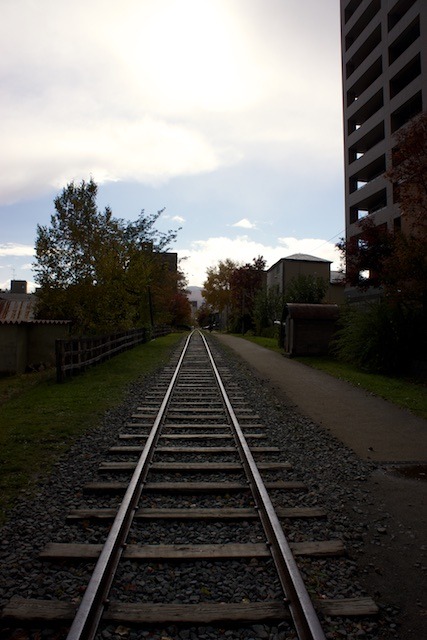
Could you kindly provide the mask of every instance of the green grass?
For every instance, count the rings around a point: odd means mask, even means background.
[[[31,491],[39,479],[48,473],[54,463],[71,445],[79,436],[99,425],[103,414],[108,410],[122,402],[129,384],[135,380],[146,377],[168,361],[172,349],[184,334],[171,334],[130,350],[61,384],[56,384],[54,371],[0,379],[0,523],[4,520],[8,509],[22,490]]]
[[[237,334],[232,334],[238,337],[243,338],[258,345],[271,350],[279,353],[283,353],[283,349],[278,346],[277,342],[277,338],[270,338],[257,336],[253,336]]]
[[[383,398],[402,408],[410,410],[414,414],[427,420],[427,384],[411,380],[364,372],[352,366],[327,357],[306,357],[294,358],[299,362],[323,371],[335,377],[349,382],[355,386],[360,387],[373,394]],[[277,352],[284,353],[277,345],[277,339],[270,338],[238,336]]]

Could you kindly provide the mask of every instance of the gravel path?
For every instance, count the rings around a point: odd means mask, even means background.
[[[224,361],[231,369],[251,407],[260,415],[260,421],[268,428],[269,444],[281,447],[282,458],[292,462],[294,470],[286,473],[286,479],[303,480],[309,488],[303,499],[308,506],[322,506],[328,513],[328,519],[315,522],[300,521],[297,527],[283,524],[292,542],[313,539],[342,538],[348,547],[349,557],[332,560],[297,560],[309,590],[323,597],[350,597],[375,594],[365,592],[357,572],[357,557],[363,552],[367,533],[373,524],[363,518],[368,493],[366,486],[376,465],[362,460],[317,425],[277,399],[272,393],[243,362],[226,349],[221,348]],[[38,560],[37,555],[47,542],[65,542],[69,540],[71,530],[79,530],[78,526],[64,527],[64,519],[69,510],[81,506],[82,486],[94,479],[94,470],[105,457],[105,450],[116,443],[117,433],[144,399],[152,383],[152,379],[142,384],[136,382],[130,386],[127,402],[104,416],[101,426],[79,440],[55,467],[51,476],[38,485],[36,495],[23,495],[0,534],[0,606],[14,595],[31,598],[55,597],[68,600],[78,584],[82,590],[85,584],[85,571],[76,566],[64,567],[59,582],[56,574]],[[210,628],[188,629],[167,628],[158,633],[106,627],[99,637],[106,638],[200,639],[230,638],[291,640],[294,636],[285,625],[269,628],[259,624],[243,629],[227,631]],[[377,618],[356,620],[326,618],[324,622],[327,639],[339,638],[375,640],[401,639],[398,628],[399,612],[390,605],[379,602],[380,613]],[[206,583],[206,592],[216,591],[215,600],[231,595],[238,600],[255,594],[247,562],[236,562],[230,581],[225,588],[220,564],[204,562],[199,570],[210,578]],[[191,572],[187,575],[185,566],[163,566],[162,571],[150,570],[148,565],[143,581],[151,599],[160,603],[173,593],[175,579],[191,580]],[[189,526],[175,523],[170,526],[187,542],[203,542],[218,538],[218,531],[213,524],[201,528],[196,522]],[[32,630],[29,635],[8,632],[0,637],[18,640],[56,637],[53,632]],[[93,530],[81,531],[81,541],[101,542],[107,531],[94,526]],[[152,525],[140,524],[135,528],[137,540],[143,540]],[[258,541],[258,529],[238,531],[244,539]],[[271,584],[265,587],[265,597],[275,597],[277,588],[272,578]],[[233,527],[220,528],[225,540],[233,540]],[[284,505],[283,495],[275,491],[272,496],[274,503]],[[292,506],[295,496],[286,493],[286,506]],[[382,528],[377,523],[378,540],[381,545]],[[122,571],[121,581],[126,582],[126,565]],[[166,531],[164,539],[158,541],[168,543]],[[273,473],[269,479],[278,479]]]

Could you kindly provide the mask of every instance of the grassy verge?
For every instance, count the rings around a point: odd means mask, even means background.
[[[415,414],[427,420],[427,393],[426,385],[402,378],[398,378],[382,375],[363,372],[350,365],[342,363],[327,357],[306,357],[294,358],[299,362],[323,371],[335,377],[349,382],[391,402],[402,408],[409,410]],[[277,340],[272,338],[242,337],[273,351],[283,352],[277,345]]]
[[[270,350],[275,351],[279,353],[283,353],[283,349],[278,346],[277,342],[277,338],[269,338],[257,336],[249,336],[238,334],[233,334],[237,337],[239,337],[259,345]]]
[[[54,371],[0,379],[0,523],[4,520],[8,508],[22,490],[31,490],[41,476],[46,475],[59,456],[82,434],[98,425],[104,412],[122,402],[127,388],[132,381],[149,375],[168,360],[172,349],[182,337],[182,334],[170,334],[126,352],[60,385],[55,382]]]

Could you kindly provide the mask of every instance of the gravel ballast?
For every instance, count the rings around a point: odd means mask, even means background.
[[[209,338],[222,355],[222,364],[228,367],[250,407],[258,414],[268,433],[267,445],[280,447],[280,459],[293,463],[291,472],[266,474],[265,479],[302,480],[307,486],[306,493],[271,491],[272,502],[277,506],[307,505],[323,507],[328,513],[327,520],[284,522],[283,527],[291,542],[318,539],[341,538],[346,544],[349,555],[343,558],[320,560],[298,559],[298,564],[310,592],[324,598],[348,598],[376,594],[365,591],[357,560],[363,553],[374,525],[379,548],[383,543],[384,522],[379,513],[376,524],[364,518],[366,501],[371,499],[366,484],[376,468],[373,463],[363,461],[320,427],[277,398],[241,360]],[[38,486],[35,495],[23,495],[1,531],[0,607],[14,595],[31,598],[53,597],[64,600],[75,597],[76,588],[82,592],[86,583],[87,567],[63,565],[59,579],[57,569],[41,563],[36,556],[48,542],[68,542],[72,533],[81,542],[101,543],[107,534],[109,525],[86,524],[64,525],[66,515],[71,509],[100,504],[98,497],[83,496],[83,485],[96,479],[96,468],[106,457],[106,449],[117,444],[117,436],[159,377],[160,373],[142,384],[135,382],[130,386],[126,402],[104,416],[100,427],[82,437],[56,465],[51,475]],[[221,563],[200,562],[200,574],[205,590],[194,601],[210,601],[255,599],[256,589],[262,589],[261,598],[277,598],[277,586],[272,575],[258,588],[253,585],[254,562],[234,562],[226,581]],[[241,629],[226,630],[210,627],[184,629],[171,626],[156,632],[105,626],[99,636],[103,638],[154,638],[158,639],[227,638],[265,638],[287,640],[295,637],[286,624],[275,626],[254,625]],[[402,639],[399,633],[399,611],[386,602],[379,601],[380,613],[375,619],[326,618],[324,622],[326,637],[374,640]],[[156,541],[165,545],[177,539],[180,544],[239,541],[259,542],[264,536],[258,525],[218,525],[194,523],[172,523]],[[134,592],[135,599],[145,589],[145,601],[165,602],[175,593],[178,601],[183,601],[193,579],[191,566],[156,563],[147,566]],[[150,523],[139,522],[133,532],[134,541],[139,544],[151,539],[158,527]],[[135,571],[130,562],[122,567],[117,585],[130,583]],[[1,635],[2,638],[26,638],[55,637],[55,631],[38,636],[34,629],[28,636]],[[213,496],[208,506],[215,506],[217,497]],[[182,500],[184,505],[193,498],[186,495]],[[116,495],[108,505],[119,501]]]

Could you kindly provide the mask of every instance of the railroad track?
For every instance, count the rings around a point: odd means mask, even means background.
[[[375,612],[376,607],[369,599],[311,602],[295,557],[340,555],[346,552],[340,540],[318,540],[289,544],[280,522],[325,517],[322,509],[296,506],[274,508],[268,492],[304,492],[303,483],[285,479],[291,465],[280,459],[279,450],[266,444],[267,432],[220,360],[218,366],[204,336],[196,330],[188,337],[176,363],[171,364],[118,435],[118,441],[99,468],[99,478],[85,486],[86,505],[71,511],[66,518],[71,530],[79,532],[75,541],[48,544],[40,556],[52,569],[76,562],[76,596],[71,600],[12,598],[2,611],[1,624],[14,630],[25,624],[47,629],[57,624],[67,631],[62,634],[70,640],[92,639],[111,626],[125,630],[129,628],[148,629],[170,626],[240,628],[253,624],[287,628],[290,638],[323,640],[325,636],[316,609],[323,615],[363,615]],[[153,589],[157,571],[168,572],[163,589]],[[227,590],[227,585],[241,583],[246,586]]]

